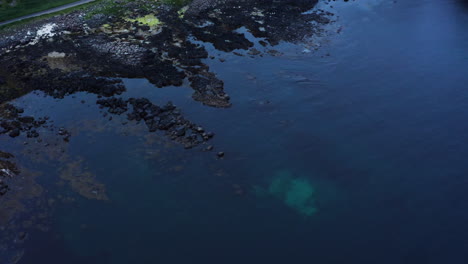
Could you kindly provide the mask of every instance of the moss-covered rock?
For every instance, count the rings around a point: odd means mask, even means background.
[[[125,20],[132,22],[136,22],[152,27],[157,27],[163,24],[154,14],[150,14],[145,16],[132,19],[129,18]]]

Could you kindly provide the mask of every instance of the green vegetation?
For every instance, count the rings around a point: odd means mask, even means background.
[[[96,0],[96,1],[62,10],[54,13],[27,19],[12,23],[4,26],[0,26],[0,30],[11,28],[19,27],[25,24],[32,23],[46,18],[55,16],[57,15],[69,13],[73,11],[87,9],[91,6],[96,6],[86,13],[86,18],[90,18],[92,16],[96,14],[101,14],[124,16],[127,10],[123,7],[125,2],[136,1],[134,0],[121,0],[118,4],[111,0]],[[191,0],[163,0],[164,3],[176,6],[177,7],[182,6],[191,2]],[[45,0],[52,2],[58,2],[62,1],[65,3],[78,1],[76,0]],[[182,17],[186,10],[184,8],[179,11],[179,16]],[[3,14],[3,4],[0,4],[0,14]],[[3,15],[0,15],[0,21],[12,19],[11,17],[7,19],[3,19]],[[152,1],[158,4],[158,0],[148,0],[148,4]],[[0,0],[0,2],[5,4],[5,1],[15,1],[13,0]],[[29,1],[40,2],[35,0],[15,0],[18,1]],[[15,12],[15,17],[19,17],[24,15],[19,15]],[[148,7],[148,11],[152,10]],[[144,8],[144,4],[142,7]]]
[[[112,0],[105,0],[107,1],[102,1],[100,7],[88,13],[87,16],[89,18],[96,14],[101,14],[120,16],[125,16],[125,14],[128,10],[125,7],[125,3],[135,1],[137,0],[122,0],[118,3]],[[177,8],[181,8],[184,6],[189,4],[192,0],[147,0],[140,2],[140,8],[147,11],[152,12],[155,5],[161,4],[161,3],[177,7]]]
[[[187,6],[182,7],[180,10],[179,9],[177,13],[178,13],[179,18],[182,18],[180,19],[184,18],[185,14],[189,7]]]
[[[96,1],[73,7],[63,10],[49,14],[44,15],[27,19],[26,19],[9,24],[2,26],[0,26],[0,30],[2,30],[12,28],[20,27],[25,24],[32,23],[33,23],[40,20],[58,15],[69,13],[73,11],[85,9],[96,4],[99,1]]]
[[[139,17],[135,19],[126,19],[127,21],[134,22],[138,22],[138,23],[147,25],[151,27],[156,27],[162,24],[162,22],[156,17],[152,14],[141,17]]]
[[[89,18],[96,14],[117,15],[119,16],[124,15],[124,12],[127,11],[124,7],[125,3],[133,0],[124,0],[117,3],[115,1],[109,0],[107,1],[101,1],[101,4],[95,9],[91,11],[86,14],[85,18]]]
[[[76,0],[0,0],[0,22],[8,20],[38,12],[50,9],[56,7],[64,5],[70,3],[78,1]]]

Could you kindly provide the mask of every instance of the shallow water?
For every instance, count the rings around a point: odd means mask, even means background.
[[[212,70],[224,81],[233,105],[227,109],[210,108],[190,99],[192,90],[186,86],[157,89],[145,80],[125,80],[127,91],[123,97],[147,97],[157,104],[173,101],[188,119],[217,133],[212,142],[215,152],[203,152],[199,149],[187,150],[160,135],[149,135],[143,125],[122,125],[123,117],[105,118],[94,103],[95,95],[80,94],[59,101],[39,94],[29,94],[14,102],[36,116],[49,115],[56,125],[71,128],[73,136],[63,155],[70,161],[80,161],[78,170],[91,172],[106,188],[108,201],[89,200],[77,194],[65,183],[56,183],[60,170],[54,162],[34,163],[27,154],[17,156],[24,166],[44,173],[37,180],[46,190],[45,197],[68,197],[74,201],[58,202],[49,213],[49,231],[30,231],[24,245],[25,253],[19,264],[35,263],[39,260],[49,263],[402,263],[465,263],[468,259],[467,162],[468,150],[467,93],[468,70],[468,3],[459,0],[389,1],[362,0],[354,2],[331,2],[339,20],[329,28],[340,33],[327,35],[316,41],[321,47],[309,53],[302,45],[282,44],[277,48],[283,56],[242,57],[209,49],[212,54],[221,54],[227,61],[207,60]],[[269,185],[280,175],[309,183],[313,187],[312,202],[317,212],[308,216],[290,205],[281,197],[268,192]],[[5,141],[5,151],[21,149],[22,141]],[[216,151],[225,151],[225,159],[216,158]],[[50,155],[39,152],[38,157]]]

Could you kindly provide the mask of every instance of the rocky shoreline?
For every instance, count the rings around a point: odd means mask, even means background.
[[[311,24],[326,24],[330,22],[330,14],[320,10],[306,13],[314,7],[318,0],[238,1],[195,1],[189,6],[181,8],[159,5],[142,0],[128,2],[123,5],[123,10],[129,10],[118,16],[99,13],[87,18],[86,12],[92,13],[100,9],[96,6],[87,11],[80,11],[48,19],[38,25],[4,33],[0,43],[0,62],[3,66],[0,71],[0,103],[4,103],[35,90],[39,90],[55,98],[62,98],[77,92],[86,92],[95,94],[99,97],[115,97],[126,91],[120,78],[145,78],[158,87],[182,85],[184,78],[188,80],[193,91],[192,99],[212,107],[231,107],[230,98],[224,90],[224,84],[209,68],[203,61],[210,56],[202,45],[193,43],[191,39],[213,44],[216,49],[226,52],[245,50],[249,56],[260,56],[264,54],[253,47],[252,42],[236,30],[242,27],[246,28],[258,39],[260,44],[268,49],[282,41],[299,42],[320,32],[320,27]],[[13,136],[18,134],[20,128],[6,125],[2,127]],[[180,143],[188,140],[176,138]],[[191,124],[183,130],[191,129]],[[31,136],[35,136],[35,132],[31,131]],[[110,100],[107,104],[118,101]]]
[[[180,86],[188,82],[192,91],[192,99],[208,107],[225,108],[231,107],[230,96],[224,91],[224,82],[204,62],[209,59],[225,60],[207,52],[204,44],[209,43],[218,51],[253,57],[274,56],[279,53],[273,47],[282,42],[299,43],[322,32],[322,26],[332,22],[333,14],[314,8],[319,0],[278,0],[274,1],[260,0],[253,1],[241,0],[194,0],[190,5],[183,7],[166,5],[144,0],[128,1],[109,1],[105,0],[87,9],[46,19],[33,25],[26,25],[0,32],[0,124],[0,137],[40,138],[40,130],[54,131],[65,143],[72,139],[72,134],[64,128],[57,129],[48,123],[48,117],[37,118],[24,115],[22,109],[11,104],[13,100],[34,91],[40,91],[48,96],[59,99],[81,92],[95,95],[97,105],[111,115],[126,115],[126,125],[131,125],[132,121],[144,123],[150,133],[160,131],[169,139],[186,148],[198,148],[208,152],[215,148],[208,142],[216,135],[200,124],[196,124],[184,117],[183,110],[169,102],[164,105],[157,105],[146,98],[123,99],[122,95],[127,90],[121,78],[135,78],[146,79],[156,87]],[[0,200],[7,195],[15,176],[20,173],[11,154],[0,152]],[[81,182],[73,186],[81,189],[85,197],[91,197],[95,191],[105,189],[101,184],[81,186]],[[115,2],[120,8],[114,13],[108,13],[105,6]],[[256,38],[255,43],[238,30],[247,30]],[[224,158],[224,152],[218,152],[215,157]],[[100,200],[105,200],[101,193]]]

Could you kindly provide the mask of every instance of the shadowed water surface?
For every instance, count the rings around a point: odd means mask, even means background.
[[[144,125],[121,126],[126,117],[105,118],[93,102],[96,96],[83,93],[57,100],[38,94],[28,94],[14,102],[37,116],[49,115],[54,122],[71,129],[73,136],[66,153],[67,159],[78,164],[73,170],[90,173],[104,186],[108,200],[99,201],[87,199],[72,192],[65,177],[58,185],[56,177],[62,171],[51,163],[33,163],[25,156],[17,155],[27,165],[44,173],[37,181],[48,187],[47,196],[71,197],[73,202],[59,202],[50,214],[50,229],[45,232],[30,232],[24,243],[25,253],[20,263],[37,263],[38,259],[52,263],[391,263],[465,263],[468,259],[467,163],[468,149],[468,94],[466,85],[468,81],[468,9],[465,1],[365,1],[320,3],[324,7],[332,6],[338,18],[329,30],[339,33],[320,38],[320,49],[282,43],[277,48],[283,55],[251,58],[217,51],[207,44],[208,52],[226,57],[226,62],[206,60],[210,67],[224,82],[233,106],[226,109],[210,108],[192,100],[192,90],[186,86],[157,88],[145,80],[126,78],[124,98],[146,97],[159,106],[170,100],[179,107],[187,118],[215,132],[217,136],[209,143],[215,146],[214,153],[193,149],[187,150],[160,135],[148,134]],[[317,210],[307,215],[290,204],[306,202]],[[22,143],[7,141],[4,150],[18,150]],[[217,159],[216,151],[225,151],[225,158]],[[270,186],[278,178],[281,187]]]

